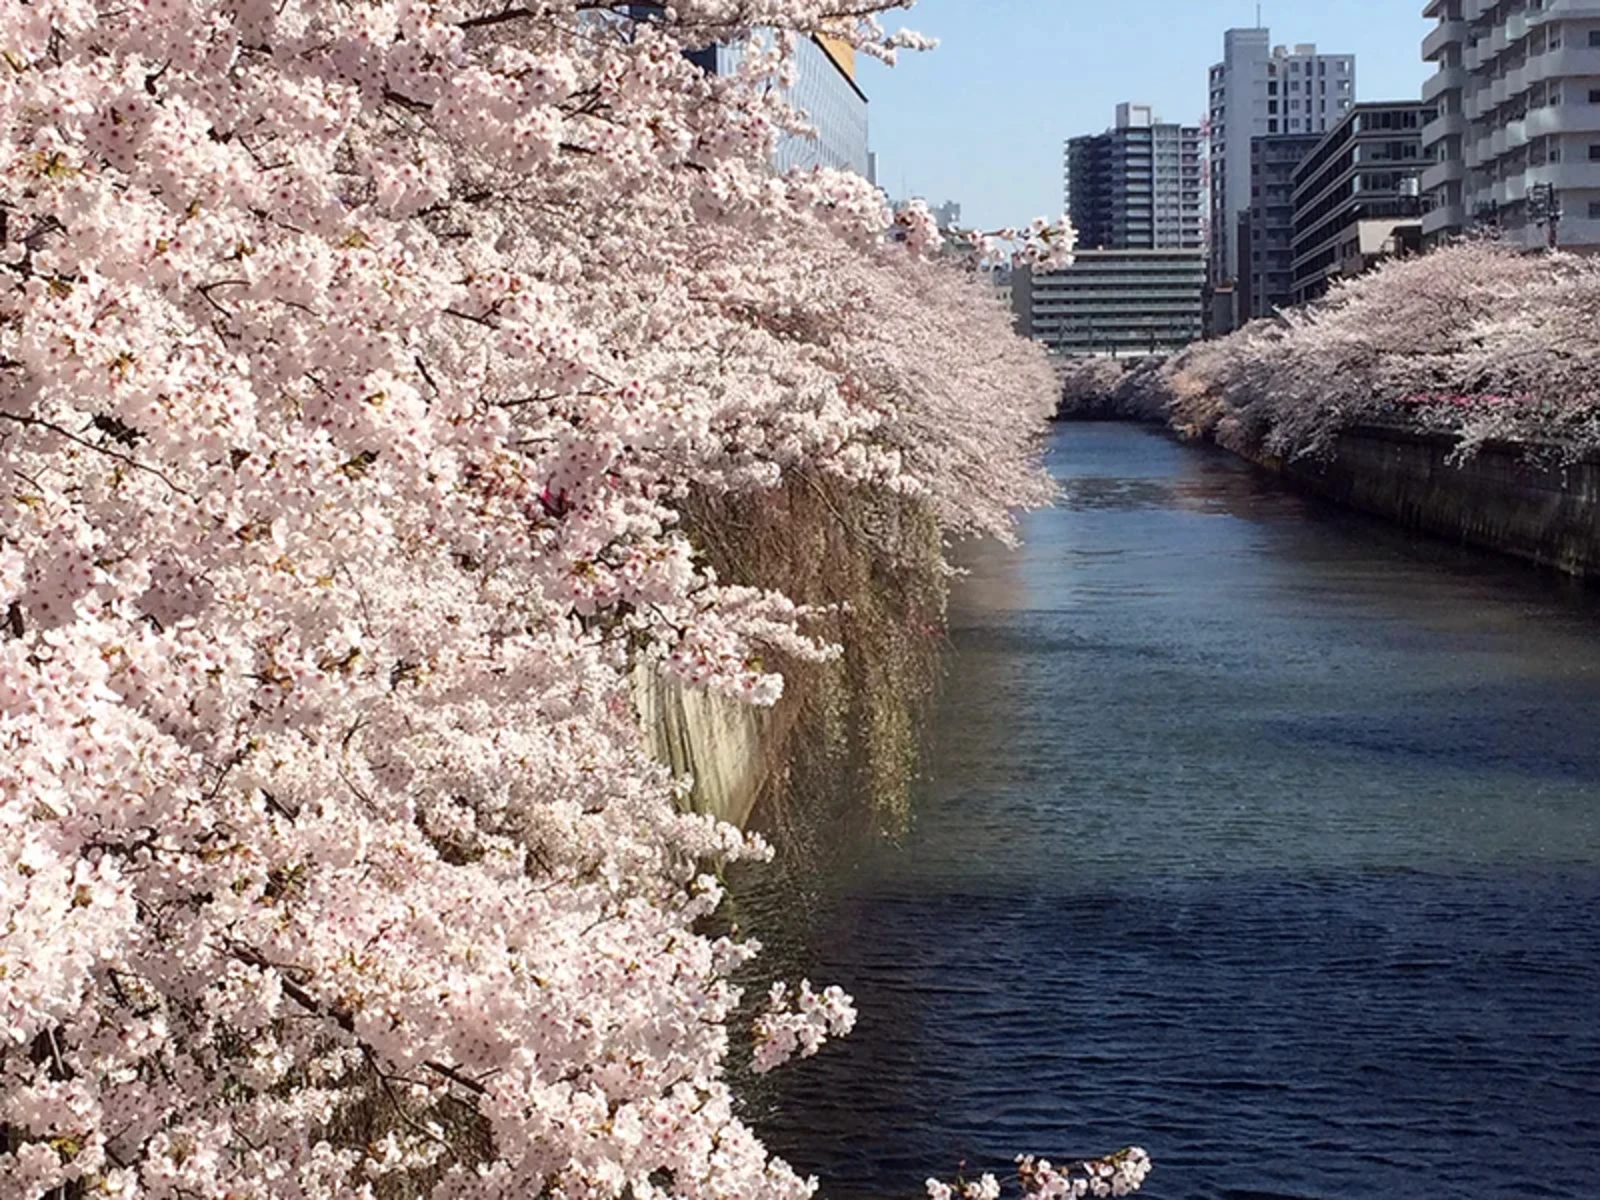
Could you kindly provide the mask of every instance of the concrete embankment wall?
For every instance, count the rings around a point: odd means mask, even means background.
[[[1333,458],[1322,462],[1265,463],[1300,488],[1336,502],[1429,534],[1519,557],[1581,577],[1600,578],[1600,461],[1585,460],[1567,464],[1530,458],[1525,447],[1490,443],[1460,466],[1449,460],[1455,441],[1447,435],[1379,427],[1359,427],[1341,433]]]
[[[797,475],[780,491],[755,497],[699,496],[689,503],[685,529],[720,580],[776,589],[814,611],[805,630],[842,651],[827,663],[768,662],[785,676],[784,695],[774,707],[761,710],[644,670],[635,673],[632,692],[644,742],[653,758],[694,781],[689,800],[694,810],[767,832],[804,814],[819,831],[868,809],[887,829],[901,819],[917,759],[921,711],[934,686],[946,583],[939,526],[925,507],[902,496]]]
[[[771,755],[766,752],[774,719],[772,710],[757,708],[650,671],[640,670],[634,676],[634,699],[648,752],[659,762],[669,766],[677,777],[693,777],[692,808],[742,827],[746,824],[770,769]]]

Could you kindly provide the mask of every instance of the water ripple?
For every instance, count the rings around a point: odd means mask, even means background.
[[[1140,1141],[1156,1158],[1150,1200],[1596,1197],[1592,1161],[1600,1147],[1600,815],[1600,637],[1593,604],[1526,571],[1427,545],[1299,502],[1230,460],[1123,427],[1071,426],[1054,449],[1070,503],[1030,519],[1020,555],[979,551],[954,608],[950,675],[914,829],[902,844],[848,843],[805,884],[816,904],[792,904],[792,882],[767,874],[744,883],[741,911],[780,948],[773,968],[840,982],[859,999],[861,1020],[850,1041],[752,1088],[748,1104],[769,1141],[838,1200],[913,1196],[925,1176],[967,1164],[1000,1167],[1023,1150],[1061,1157]]]

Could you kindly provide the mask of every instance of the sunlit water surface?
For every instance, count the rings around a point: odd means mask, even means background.
[[[862,1008],[855,1035],[755,1089],[750,1108],[770,1143],[838,1200],[911,1196],[929,1173],[1006,1165],[1020,1150],[1062,1156],[1142,1142],[1157,1161],[1149,1198],[1600,1197],[1600,622],[1592,599],[1521,566],[1416,540],[1293,497],[1231,458],[1124,425],[1069,425],[1056,433],[1051,460],[1067,499],[1025,521],[1022,550],[977,549],[954,599],[947,676],[911,830],[896,841],[863,836],[841,847],[837,861],[751,882],[739,902],[742,921],[770,942],[769,966],[845,985]]]

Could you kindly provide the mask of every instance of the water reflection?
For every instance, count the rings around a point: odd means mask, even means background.
[[[1404,536],[1296,499],[1232,460],[1124,426],[1069,426],[1054,446],[1066,503],[1028,520],[1023,551],[977,547],[956,598],[947,683],[911,833],[899,843],[856,838],[804,881],[802,905],[781,879],[752,880],[740,908],[783,964],[852,989],[863,1016],[849,1043],[778,1077],[752,1101],[770,1140],[837,1200],[912,1194],[926,1175],[965,1160],[998,1166],[1022,1149],[1059,1155],[1142,1141],[1158,1159],[1150,1197],[1582,1196],[1600,1132],[1600,935],[1590,918],[1600,900],[1600,748],[1587,730],[1600,700],[1600,644],[1592,601],[1530,571]]]

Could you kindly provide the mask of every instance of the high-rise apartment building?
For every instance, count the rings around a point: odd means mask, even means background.
[[[1354,101],[1356,86],[1355,56],[1320,54],[1314,44],[1272,47],[1267,28],[1229,29],[1224,36],[1224,57],[1210,70],[1210,254],[1208,274],[1214,291],[1228,293],[1241,277],[1238,217],[1252,203],[1251,144],[1255,137],[1276,134],[1322,134],[1339,121]],[[1229,311],[1218,324],[1217,332],[1235,327],[1239,314]]]
[[[1420,247],[1420,175],[1422,170],[1421,129],[1434,118],[1434,108],[1422,101],[1358,102],[1293,171],[1292,301],[1300,304],[1323,296],[1333,279],[1359,274],[1380,258]]]
[[[1421,131],[1427,166],[1422,178],[1426,211],[1421,219],[1424,243],[1431,245],[1476,225],[1496,225],[1505,239],[1530,247],[1545,245],[1552,231],[1540,218],[1539,203],[1553,188],[1561,213],[1554,238],[1561,247],[1600,247],[1600,5],[1593,0],[1429,0],[1423,14],[1438,21],[1422,42],[1423,58],[1436,64],[1435,74],[1423,85],[1423,98],[1436,106],[1436,117]]]
[[[1116,106],[1114,126],[1101,134],[1074,137],[1066,143],[1064,158],[1065,209],[1077,230],[1080,248],[1114,250],[1176,248],[1198,248],[1203,246],[1201,128],[1158,121],[1149,105],[1125,103]]]
[[[1322,140],[1322,134],[1278,134],[1251,138],[1251,163],[1252,193],[1250,207],[1238,216],[1237,227],[1241,264],[1237,284],[1237,300],[1239,323],[1270,316],[1275,310],[1293,304],[1293,236],[1294,232],[1293,177],[1296,168]]]

